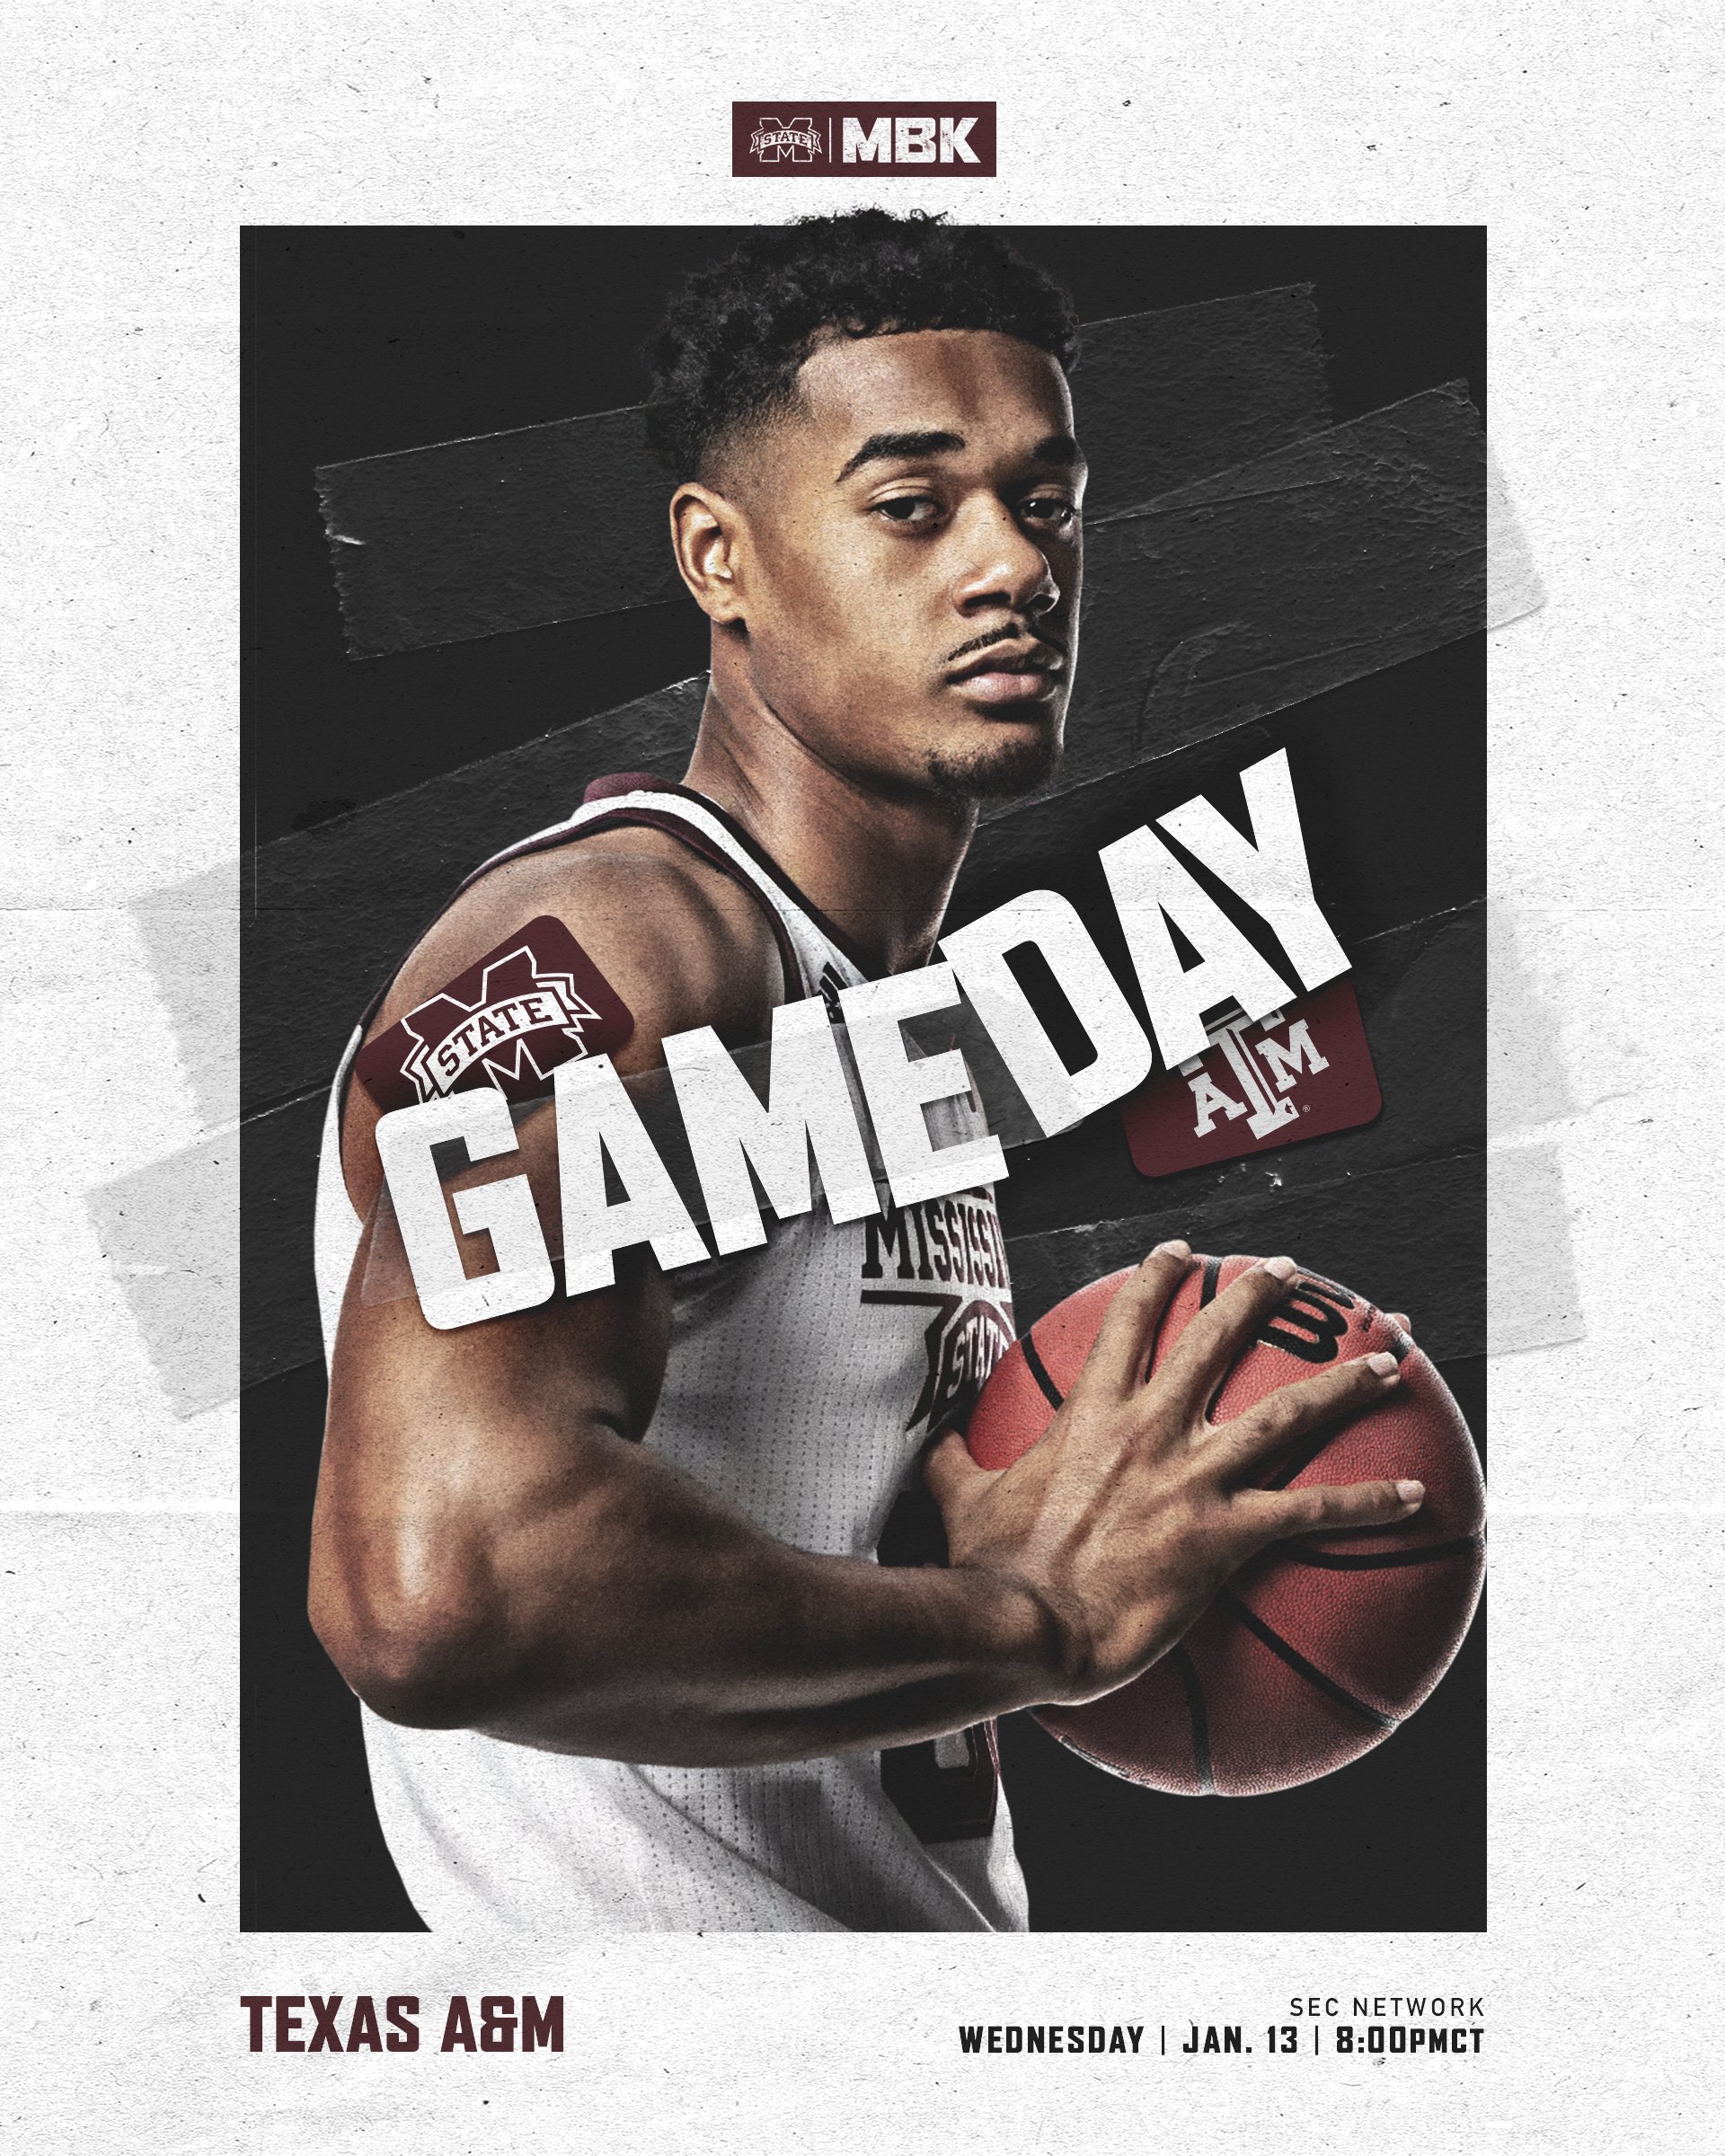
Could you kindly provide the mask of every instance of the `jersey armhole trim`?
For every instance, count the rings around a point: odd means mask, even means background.
[[[801,1001],[817,990],[804,979],[803,969],[783,919],[764,892],[722,849],[671,813],[633,807],[609,811],[572,826],[558,826],[495,855],[461,882],[447,902],[421,925],[410,952],[466,891],[494,869],[534,853],[573,844],[591,834],[634,826],[654,828],[676,838],[751,897],[773,933],[781,965],[786,1002]],[[369,1001],[358,1020],[357,1038],[361,1044],[410,955],[404,954]],[[346,1108],[357,1055],[341,1074],[337,1108],[338,1140],[344,1127]],[[713,806],[685,788],[677,791],[719,816]],[[750,847],[751,859],[757,857],[759,850]]]

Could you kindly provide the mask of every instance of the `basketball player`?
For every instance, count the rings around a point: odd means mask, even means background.
[[[1154,1382],[1142,1383],[1154,1327],[1190,1258],[1179,1241],[1153,1251],[1118,1298],[1084,1374],[1043,1441],[1004,1473],[979,1471],[946,1423],[966,1402],[934,1383],[940,1312],[950,1304],[995,1354],[1012,1334],[1004,1251],[988,1190],[836,1227],[819,1209],[774,1227],[765,1248],[668,1273],[620,1258],[617,1286],[453,1331],[432,1330],[412,1298],[369,1303],[361,1294],[380,1184],[375,1100],[349,1076],[358,1033],[332,1094],[320,1188],[319,1273],[333,1352],[310,1590],[316,1631],[362,1702],[375,1800],[404,1885],[433,1929],[1017,1929],[1025,1896],[996,1780],[992,1717],[1036,1702],[1084,1701],[1125,1683],[1170,1648],[1239,1564],[1279,1535],[1405,1518],[1423,1494],[1416,1482],[1268,1492],[1249,1486],[1266,1454],[1395,1383],[1390,1357],[1339,1365],[1211,1436],[1203,1403],[1293,1277],[1286,1259],[1250,1272],[1190,1325]],[[650,424],[675,472],[669,527],[679,570],[712,624],[711,686],[682,783],[627,776],[475,874],[408,957],[363,1030],[372,1041],[531,920],[561,921],[634,1018],[615,1067],[654,1069],[668,1035],[711,1025],[729,1047],[762,1040],[775,1006],[927,963],[982,800],[1037,788],[1056,768],[1077,646],[1084,469],[1066,388],[1075,322],[1059,289],[994,236],[871,210],[760,233],[682,291],[657,344]],[[924,1473],[943,1518],[950,1563],[921,1568],[877,1561],[888,1515]],[[530,1171],[553,1144],[548,1111],[518,1134]]]

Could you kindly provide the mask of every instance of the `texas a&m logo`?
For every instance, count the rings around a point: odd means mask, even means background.
[[[544,1092],[557,1065],[618,1046],[633,1030],[632,1015],[562,923],[548,915],[535,919],[368,1044],[356,1062],[356,1073],[381,1109],[408,1106],[475,1086],[491,1085],[516,1101]]]
[[[1132,1159],[1141,1172],[1156,1177],[1368,1123],[1381,1111],[1381,1097],[1354,989],[1345,977],[1261,1018],[1248,1021],[1236,1008],[1209,1024],[1210,1046],[1203,1055],[1154,1078],[1120,1107]]]
[[[1287,1097],[1303,1072],[1316,1075],[1331,1067],[1313,1042],[1308,1018],[1288,1019],[1278,1011],[1252,1022],[1238,1015],[1210,1028],[1211,1038],[1219,1049],[1241,1097],[1222,1089],[1207,1066],[1207,1056],[1195,1057],[1179,1066],[1197,1106],[1193,1136],[1206,1137],[1215,1127],[1218,1116],[1231,1120],[1246,1116],[1246,1128],[1260,1139],[1298,1120],[1301,1104]],[[1278,1039],[1275,1029],[1286,1027],[1285,1038]]]

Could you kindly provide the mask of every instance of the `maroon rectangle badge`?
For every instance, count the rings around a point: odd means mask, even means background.
[[[732,105],[732,176],[802,178],[834,176],[864,179],[880,174],[961,178],[995,177],[996,128],[995,102],[947,102],[834,103],[783,97]]]
[[[557,1065],[614,1048],[630,1038],[633,1017],[561,919],[547,915],[534,918],[368,1044],[356,1059],[355,1073],[380,1109],[387,1111],[470,1089],[491,1085],[513,1101],[544,1093]]]
[[[1238,1016],[1210,1027],[1211,1047],[1172,1072],[1160,1073],[1120,1105],[1133,1164],[1146,1176],[1164,1176],[1368,1123],[1381,1111],[1381,1095],[1354,989],[1343,977],[1254,1021]]]

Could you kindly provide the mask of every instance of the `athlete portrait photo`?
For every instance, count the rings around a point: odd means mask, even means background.
[[[1265,520],[1315,515],[1368,467],[1331,446],[1367,410],[1443,381],[1421,351],[1405,384],[1268,420],[1269,364],[1255,327],[1194,390],[1163,349],[1220,349],[1234,293],[1307,308],[1293,274],[1208,269],[1215,288],[1083,315],[1048,254],[990,230],[871,208],[687,243],[642,350],[659,549],[679,584],[638,611],[577,605],[331,662],[373,679],[413,667],[452,746],[356,800],[339,789],[263,849],[301,880],[295,918],[371,973],[331,1038],[334,1088],[305,1091],[292,1170],[315,1206],[307,1238],[248,1213],[257,1279],[314,1276],[323,1362],[272,1348],[253,1413],[257,1444],[295,1419],[274,1498],[251,1504],[249,1815],[272,1820],[301,1754],[327,1761],[326,1816],[293,1860],[263,1853],[249,1922],[560,1936],[615,1931],[980,1931],[1203,1923],[1322,1922],[1266,1888],[1278,1817],[1308,1821],[1320,1878],[1356,1856],[1367,1883],[1336,1888],[1337,1923],[1479,1923],[1478,1522],[1478,628],[1465,594],[1408,624],[1392,530],[1334,535]],[[942,936],[1031,888],[1065,893],[1140,1015],[1154,998],[1112,853],[1163,816],[1192,904],[1163,903],[1175,972],[1212,964],[1207,923],[1275,986],[1076,1129],[1009,1140],[1007,1174],[901,1205],[871,1153],[849,1205],[761,1206],[759,1237],[619,1248],[610,1285],[578,1286],[555,1215],[573,1068],[601,1060],[644,1103],[699,1044],[758,1072],[817,1027],[840,1043],[881,985],[942,965]],[[424,1102],[500,1092],[557,1281],[537,1305],[446,1325],[401,1277],[387,1141]],[[1349,977],[1319,986],[1206,859],[1199,801],[1258,862],[1283,803]],[[488,733],[485,655],[586,633],[571,794],[551,791],[538,740]],[[558,504],[605,577],[634,543],[616,498],[651,486],[597,431],[558,473]],[[1187,565],[1210,614],[1243,612],[1242,562],[1288,596],[1243,659],[1231,621],[1151,649],[1162,591]],[[501,1259],[497,1163],[445,1149],[437,1161],[470,1280]],[[341,477],[320,483],[349,640],[387,535],[343,515]],[[1163,429],[1175,477],[1277,469],[1166,517],[1177,490],[1115,445]],[[362,860],[420,928],[384,948],[341,864]],[[1090,1056],[1057,975],[1021,978],[1073,1071]],[[1447,1823],[1399,1903],[1396,1861],[1429,1804]],[[1396,420],[1414,460],[1469,404]],[[976,1143],[995,1098],[986,1082],[952,1102],[954,1133]],[[616,641],[630,619],[676,621],[652,653]],[[289,959],[252,959],[247,1000],[270,999]],[[1300,350],[1304,396],[1327,395],[1316,332]],[[1350,1661],[1300,1630],[1321,1602]],[[1158,1716],[1176,1733],[1172,1766],[1143,1733]],[[815,1196],[844,1164],[817,1144]],[[623,1203],[629,1162],[595,1167]]]

